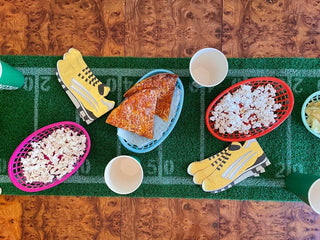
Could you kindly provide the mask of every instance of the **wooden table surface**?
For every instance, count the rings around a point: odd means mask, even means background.
[[[79,49],[84,55],[103,56],[170,57],[189,57],[197,50],[204,47],[212,47],[220,49],[229,57],[320,57],[320,1],[316,0],[163,0],[34,0],[0,0],[0,54],[20,55],[63,55],[71,46]],[[89,197],[35,196],[16,196],[0,195],[0,239],[198,239],[320,239],[320,217],[316,214],[303,202],[274,202],[178,199],[153,199],[118,197],[107,198]]]

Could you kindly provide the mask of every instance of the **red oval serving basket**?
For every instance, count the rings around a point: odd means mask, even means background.
[[[260,137],[270,132],[280,125],[291,113],[294,105],[294,99],[293,94],[289,86],[283,81],[277,78],[271,77],[258,77],[245,80],[235,84],[225,90],[216,97],[211,103],[207,109],[206,114],[206,124],[208,129],[212,135],[221,140],[230,142],[235,141],[244,141]],[[210,120],[211,113],[224,96],[229,93],[233,93],[237,90],[243,85],[248,85],[252,87],[252,91],[260,86],[265,86],[270,83],[274,88],[276,90],[275,103],[280,103],[282,107],[275,112],[277,116],[274,123],[273,123],[268,126],[254,128],[250,128],[249,133],[240,133],[236,131],[231,134],[225,133],[220,133],[219,130],[214,128],[215,122]]]

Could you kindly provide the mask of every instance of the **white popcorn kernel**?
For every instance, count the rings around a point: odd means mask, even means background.
[[[38,182],[48,183],[54,181],[54,179],[60,179],[72,171],[79,158],[85,153],[86,145],[86,135],[78,135],[68,128],[62,128],[54,131],[47,137],[37,142],[31,142],[32,149],[25,158],[21,158],[21,161],[24,174],[27,183]]]
[[[211,112],[210,120],[215,122],[214,127],[219,130],[220,133],[232,133],[236,131],[240,133],[248,133],[251,127],[252,128],[267,126],[275,122],[276,116],[275,111],[281,108],[281,104],[276,104],[274,99],[276,91],[270,83],[265,86],[259,86],[252,91],[252,87],[249,85],[243,85],[231,94],[229,93],[225,95]]]

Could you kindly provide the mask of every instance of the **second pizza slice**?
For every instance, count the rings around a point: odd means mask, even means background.
[[[159,94],[155,114],[165,121],[167,121],[169,116],[171,104],[172,99],[176,84],[178,75],[170,73],[161,73],[154,75],[142,80],[129,89],[124,95],[124,97],[128,97],[135,93],[144,89],[151,89],[155,88],[159,90]]]
[[[157,102],[158,94],[158,90],[149,88],[151,89],[144,89],[135,93],[127,98],[116,108],[111,112],[106,121],[106,123],[110,124],[114,126],[134,133],[151,139],[153,138],[154,123],[155,111]]]

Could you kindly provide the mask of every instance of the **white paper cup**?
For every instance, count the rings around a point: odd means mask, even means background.
[[[105,181],[108,187],[114,192],[120,194],[128,194],[133,192],[138,189],[142,182],[143,178],[143,170],[141,165],[139,161],[135,158],[130,156],[125,155],[121,155],[112,159],[107,165],[105,169],[104,175]]]
[[[212,48],[205,48],[196,52],[192,57],[189,64],[189,69],[191,76],[193,80],[193,86],[198,88],[203,87],[211,87],[215,86],[219,84],[224,80],[227,75],[228,71],[228,63],[227,59],[224,54],[220,51],[216,49]]]
[[[285,184],[287,189],[295,194],[302,200],[306,203],[318,214],[320,214],[320,177],[319,175],[315,175],[299,173],[292,173],[287,176],[285,180]]]
[[[320,179],[318,179],[312,184],[308,192],[308,200],[311,207],[317,214],[320,214]]]

